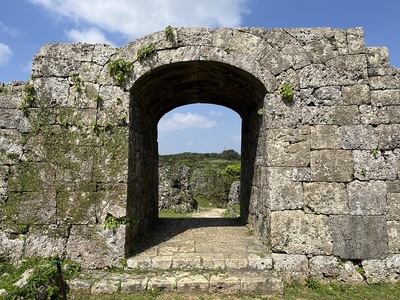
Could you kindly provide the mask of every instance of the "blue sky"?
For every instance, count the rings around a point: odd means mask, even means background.
[[[250,26],[272,28],[305,27],[332,27],[337,28],[364,27],[366,46],[388,46],[392,66],[400,68],[400,1],[392,0],[226,0],[0,0],[0,82],[6,83],[15,80],[28,81],[31,70],[31,59],[43,44],[65,42],[107,43],[119,47],[146,34],[163,29],[168,25],[175,26],[192,26],[227,27]],[[187,152],[220,152],[226,149],[233,149],[240,152],[241,119],[235,112],[220,106],[200,104],[180,107],[166,114],[159,124],[159,154]]]

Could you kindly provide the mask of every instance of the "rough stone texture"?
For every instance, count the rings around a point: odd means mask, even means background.
[[[388,238],[388,233],[384,216],[352,216],[345,215],[341,216],[330,216],[330,225],[332,233],[333,245],[333,255],[346,259],[381,259],[385,257],[388,252],[388,246],[387,242]]]
[[[349,214],[349,203],[348,194],[344,183],[324,182],[314,182],[312,183],[304,183],[303,187],[304,189],[304,200],[305,206],[313,212],[320,214],[324,214],[328,215],[333,214]]]
[[[308,264],[308,258],[304,255],[299,255],[277,254],[273,254],[272,256],[274,264],[274,268],[278,274],[286,280],[296,280],[301,281],[305,280],[308,276],[309,269]]]
[[[268,250],[291,253],[279,256],[274,268],[285,269],[283,258],[296,262],[296,278],[308,277],[307,257],[327,255],[324,265],[334,273],[332,254],[349,259],[374,261],[368,272],[389,280],[394,279],[399,268],[398,205],[400,162],[400,71],[389,64],[387,48],[365,46],[362,28],[339,29],[327,28],[276,29],[254,28],[173,28],[174,40],[166,39],[164,32],[156,32],[117,49],[107,45],[69,44],[51,44],[43,46],[33,59],[31,81],[0,84],[0,251],[2,258],[15,260],[22,256],[61,252],[89,268],[114,267],[120,258],[131,253],[139,235],[155,224],[158,210],[158,176],[157,123],[164,114],[179,106],[202,102],[225,106],[237,112],[242,119],[242,164],[240,206],[241,218],[267,246]],[[109,62],[120,58],[133,63],[134,72],[126,75],[126,81],[118,86],[108,71]],[[354,269],[360,266],[358,261],[345,263],[336,278],[357,282],[361,277]],[[137,61],[137,51],[150,43],[156,43],[156,53],[146,61]],[[128,223],[114,232],[101,228],[108,215]],[[293,101],[283,101],[279,91],[283,82],[292,85],[295,93]],[[247,267],[247,258],[231,256],[225,266]],[[39,248],[42,242],[51,244],[48,248]],[[24,87],[34,87],[31,95]],[[322,267],[315,267],[317,277]],[[245,284],[239,280],[235,289]],[[160,262],[154,261],[159,266],[168,267]],[[83,82],[76,84],[77,75]],[[34,96],[33,104],[26,102]],[[256,113],[262,107],[262,115]]]
[[[344,182],[349,182],[352,180],[353,170],[353,162],[351,154],[351,151],[341,150],[322,150],[318,151],[311,151],[311,177],[312,181]]]
[[[307,214],[301,211],[283,211],[281,212],[271,212],[271,246],[273,251],[291,254],[317,254],[332,255],[332,243],[331,236],[328,225],[329,221],[328,216]]]

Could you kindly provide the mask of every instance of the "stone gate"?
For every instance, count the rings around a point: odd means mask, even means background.
[[[13,82],[0,87],[0,256],[15,260],[24,256],[46,256],[58,253],[79,262],[86,268],[101,268],[119,265],[118,260],[130,254],[135,245],[135,239],[157,221],[158,158],[157,123],[165,113],[182,105],[194,103],[209,103],[222,105],[236,111],[242,118],[241,217],[265,244],[269,252],[285,255],[288,260],[305,262],[305,266],[330,266],[340,259],[360,262],[370,277],[397,278],[400,268],[400,71],[390,66],[387,48],[365,47],[362,28],[341,29],[323,28],[302,29],[226,28],[175,28],[149,35],[118,49],[106,45],[72,44],[48,44],[34,56],[30,82]],[[294,91],[293,99],[285,99],[281,94],[282,85]]]

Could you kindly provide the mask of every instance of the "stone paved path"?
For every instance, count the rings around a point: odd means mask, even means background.
[[[123,293],[134,293],[146,290],[151,291],[155,289],[165,291],[243,293],[256,291],[268,294],[273,293],[281,293],[283,289],[283,283],[272,271],[272,258],[266,254],[266,248],[252,233],[248,228],[242,225],[238,219],[221,218],[224,210],[212,210],[195,214],[193,218],[167,219],[160,219],[154,231],[150,232],[140,243],[138,254],[128,259],[125,273],[111,275],[98,273],[89,275],[89,277],[97,277],[94,283],[90,285],[90,292],[94,294],[113,293],[119,291]],[[82,281],[72,284],[77,288],[82,285]]]

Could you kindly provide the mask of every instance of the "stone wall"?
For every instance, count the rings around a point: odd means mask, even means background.
[[[162,115],[174,108],[186,104],[201,102],[219,104],[235,110],[242,118],[241,216],[264,242],[274,257],[274,268],[318,277],[336,273],[338,259],[364,267],[366,277],[381,280],[397,278],[400,268],[400,208],[400,133],[400,71],[390,66],[387,48],[365,47],[362,28],[342,29],[320,28],[305,29],[221,28],[213,30],[205,28],[176,28],[172,38],[159,31],[118,49],[104,45],[66,44],[47,44],[34,56],[32,78],[28,83],[15,82],[3,86],[0,93],[0,255],[16,259],[26,255],[46,255],[57,253],[68,256],[89,268],[112,266],[134,246],[135,238],[157,220],[157,169],[158,165],[157,124]],[[120,58],[133,63],[134,69],[119,86],[108,72],[108,64]],[[278,92],[284,83],[294,87],[294,101],[285,101]],[[103,225],[110,216],[127,221],[112,230],[103,229]],[[138,60],[137,52],[144,47],[152,50],[147,59]]]

